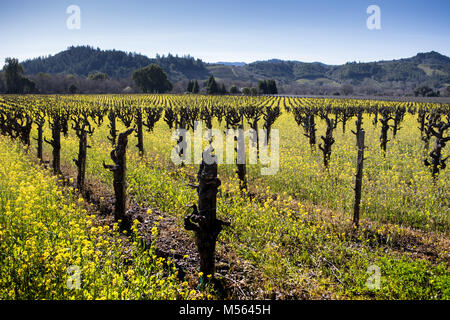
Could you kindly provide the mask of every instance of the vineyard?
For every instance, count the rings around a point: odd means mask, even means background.
[[[450,104],[424,102],[287,97],[172,95],[3,95],[0,101],[0,299],[393,299],[450,299],[449,253],[450,249],[450,171],[446,168],[450,138]],[[236,138],[232,149],[222,146],[232,163],[209,164],[195,161],[194,149],[181,149],[183,137],[174,137],[174,131],[184,130],[192,135],[199,125],[225,133],[245,129],[254,134],[242,146]],[[251,163],[252,149],[259,157],[267,149],[277,154],[278,170],[273,174],[261,175],[267,163]],[[210,133],[202,142],[202,150],[219,149]],[[79,273],[79,286],[73,288],[67,284],[74,266]],[[172,160],[174,151],[181,160],[178,164]],[[239,161],[239,150],[246,161]]]

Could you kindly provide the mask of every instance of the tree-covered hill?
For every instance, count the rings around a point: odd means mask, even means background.
[[[154,58],[150,58],[145,55],[114,50],[102,50],[87,46],[71,47],[53,56],[42,57],[25,61],[22,64],[27,75],[46,74],[69,74],[84,77],[98,73],[103,73],[113,80],[130,79],[132,72],[151,64],[157,64],[166,72],[170,81],[174,83],[182,83],[182,88],[188,80],[207,80],[212,74],[221,81],[229,85],[236,84],[256,85],[258,80],[273,79],[287,87],[303,85],[336,87],[344,84],[356,86],[367,86],[388,88],[395,82],[399,87],[411,89],[422,85],[426,85],[437,88],[443,88],[450,83],[450,58],[437,52],[420,53],[413,57],[396,60],[364,63],[356,62],[350,62],[343,65],[327,65],[319,62],[311,63],[296,61],[286,61],[275,59],[244,64],[223,62],[214,64],[209,64],[189,56],[178,57],[170,54],[166,56],[158,55]]]
[[[152,59],[140,54],[126,52],[114,50],[103,50],[97,49],[87,46],[80,46],[78,47],[71,47],[55,55],[33,59],[22,62],[26,74],[36,74],[40,73],[55,74],[71,74],[85,77],[99,72],[107,74],[111,79],[118,79],[129,78],[134,70],[141,68],[153,63],[160,65],[167,74],[171,81],[177,81],[188,78],[208,78],[209,72],[202,61],[189,56],[181,57],[171,55],[165,56],[158,56]]]

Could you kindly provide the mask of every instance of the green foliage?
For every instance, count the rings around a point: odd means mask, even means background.
[[[167,76],[161,68],[158,65],[152,64],[146,67],[135,71],[132,77],[138,87],[145,93],[164,93],[172,90],[173,86],[167,78]]]
[[[186,91],[189,92],[191,92],[192,94],[193,88],[193,81],[189,81],[187,87]]]
[[[418,300],[427,299],[425,300],[433,299],[448,300],[450,297],[450,277],[444,262],[434,266],[428,261],[419,259],[414,261],[409,258],[404,256],[399,259],[395,259],[391,257],[385,256],[379,258],[375,265],[380,268],[380,289],[368,289],[367,282],[368,275],[363,267],[362,270],[355,269],[347,275],[345,280],[348,282],[348,292],[353,296],[359,296],[363,295],[370,296],[377,299],[404,300],[409,299]]]
[[[217,83],[214,77],[215,76],[210,76],[210,77],[206,83],[205,85],[207,94],[215,94],[220,93],[218,84]]]
[[[226,87],[224,83],[223,82],[220,86],[219,91],[220,94],[226,94],[227,92]]]
[[[110,79],[106,73],[98,72],[96,73],[90,74],[88,77],[88,79],[98,81],[102,81]]]
[[[32,93],[36,91],[34,82],[22,76],[24,71],[23,67],[16,58],[5,58],[5,65],[3,70],[4,72],[4,76],[6,84],[6,93],[14,94],[23,93]]]
[[[273,78],[279,80],[287,80],[291,81],[295,80],[294,70],[294,66],[297,62],[290,61],[272,60],[267,61],[260,61],[249,64],[244,67],[248,70],[260,76]]]
[[[71,84],[68,89],[71,94],[75,94],[78,90],[79,89],[75,86],[77,85]]]
[[[100,73],[104,73],[113,79],[118,79],[129,78],[133,71],[151,64],[157,64],[167,73],[170,81],[178,81],[184,79],[201,78],[205,78],[210,74],[204,63],[200,60],[189,56],[180,57],[169,54],[167,57],[157,55],[155,59],[151,59],[144,55],[114,50],[102,50],[87,46],[81,46],[75,47],[73,46],[53,56],[41,57],[23,62],[24,68],[27,74],[37,74],[41,72],[52,74],[64,73],[87,77],[91,74]]]
[[[259,80],[257,84],[257,87],[260,94],[277,94],[278,92],[276,84],[274,80]]]
[[[199,93],[200,88],[199,87],[198,81],[197,80],[193,80],[192,93],[196,94]]]
[[[6,90],[5,83],[4,85],[3,78],[3,74],[4,73],[0,72],[0,92],[5,92]]]
[[[188,83],[186,91],[195,94],[199,92],[199,85],[197,81],[198,80],[190,80]]]
[[[233,94],[238,94],[239,92],[238,88],[234,85],[230,87],[230,93]]]
[[[430,97],[435,97],[440,95],[440,92],[438,91],[435,92],[434,90],[427,86],[421,86],[414,91],[415,96]]]
[[[106,51],[85,46],[70,48],[53,56],[43,57],[22,62],[26,74],[37,74],[41,72],[52,74],[73,74],[84,77],[100,72],[107,74],[110,78],[115,80],[129,78],[133,71],[153,63],[159,65],[166,73],[170,82],[184,81],[194,79],[206,80],[213,74],[225,82],[238,80],[253,82],[257,79],[272,79],[286,83],[294,83],[299,80],[310,80],[325,79],[329,81],[364,86],[364,81],[369,81],[377,83],[394,82],[404,82],[405,88],[426,85],[433,87],[441,87],[446,83],[450,83],[450,58],[436,52],[420,53],[413,57],[405,59],[367,63],[350,63],[338,66],[327,65],[320,63],[306,63],[298,61],[287,61],[277,60],[259,61],[242,66],[208,65],[199,60],[189,56],[180,57],[169,54],[165,56],[158,55],[153,59],[140,54],[111,50]],[[326,82],[313,84],[317,87],[325,86]]]
[[[245,87],[242,89],[242,93],[245,95],[250,95],[251,93],[251,91],[249,87]]]

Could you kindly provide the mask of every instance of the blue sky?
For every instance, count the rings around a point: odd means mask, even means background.
[[[311,62],[318,61],[330,64],[340,64],[350,61],[365,61],[386,60],[413,56],[418,53],[434,50],[450,57],[450,0],[407,1],[403,0],[316,0],[312,1],[292,0],[240,0],[216,1],[196,0],[148,1],[50,0],[0,0],[0,66],[6,57],[17,57],[21,60],[59,52],[72,45],[89,45],[103,49],[114,49],[141,53],[153,58],[158,53],[189,54],[206,62],[225,61],[240,61],[249,62],[274,58]],[[81,30],[70,30],[66,27],[67,7],[72,4],[81,7]],[[370,30],[366,27],[367,7],[374,4],[381,8],[381,30]]]

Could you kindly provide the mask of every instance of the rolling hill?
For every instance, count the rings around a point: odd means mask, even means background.
[[[332,66],[317,62],[311,63],[296,61],[286,61],[275,59],[250,63],[223,62],[209,64],[189,56],[180,57],[171,55],[152,58],[139,54],[113,50],[102,50],[86,46],[70,47],[66,50],[52,56],[42,57],[22,62],[26,74],[46,73],[51,74],[72,74],[85,77],[96,72],[103,72],[113,79],[120,79],[129,78],[134,70],[155,63],[161,66],[172,82],[195,79],[206,80],[211,74],[220,80],[229,83],[236,81],[255,83],[260,79],[274,79],[283,84],[330,84],[334,86],[345,83],[349,83],[357,86],[365,82],[378,83],[400,82],[410,86],[425,84],[438,88],[450,83],[450,58],[437,52],[420,53],[413,57],[404,59],[364,63],[350,62],[343,65]]]

